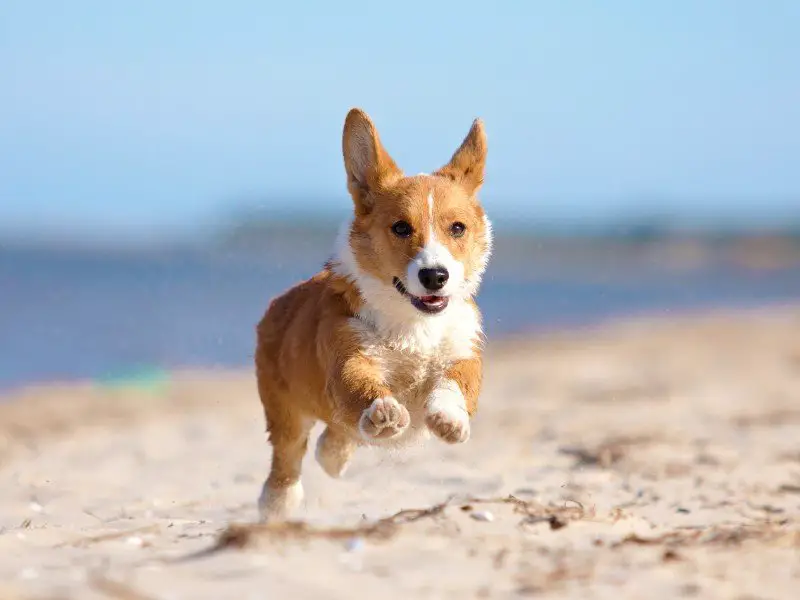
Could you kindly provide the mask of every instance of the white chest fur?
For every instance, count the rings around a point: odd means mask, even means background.
[[[412,409],[423,403],[427,395],[443,377],[447,369],[456,361],[474,356],[481,336],[479,314],[474,306],[462,300],[455,299],[443,314],[434,316],[414,314],[417,310],[409,306],[413,312],[408,311],[403,306],[403,314],[394,315],[392,310],[377,310],[365,308],[358,318],[352,319],[352,325],[360,334],[363,351],[376,360],[386,383],[399,400]]]
[[[388,447],[401,447],[410,445],[429,436],[429,430],[425,424],[426,416],[438,393],[453,386],[453,382],[446,377],[447,370],[455,361],[473,356],[480,338],[480,322],[476,307],[462,301],[449,305],[444,314],[431,317],[421,314],[414,319],[400,323],[386,319],[388,313],[366,310],[351,321],[351,325],[360,335],[363,352],[375,360],[380,370],[383,381],[390,389],[393,397],[409,411],[410,425],[401,436],[377,444]]]

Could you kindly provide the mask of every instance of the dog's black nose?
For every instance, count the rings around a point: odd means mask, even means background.
[[[424,268],[419,270],[419,279],[423,286],[428,290],[434,291],[442,289],[447,282],[449,277],[448,271],[443,267],[437,267],[433,268]]]

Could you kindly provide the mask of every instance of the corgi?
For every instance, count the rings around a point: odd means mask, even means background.
[[[286,519],[302,502],[301,464],[307,450],[310,430],[320,420],[327,426],[316,442],[316,460],[329,477],[341,477],[357,446],[402,446],[431,433],[446,443],[457,444],[469,440],[471,419],[476,413],[482,381],[483,336],[481,315],[475,299],[492,250],[492,226],[477,196],[484,179],[487,143],[482,120],[476,119],[449,163],[432,173],[406,177],[382,145],[376,127],[367,114],[355,107],[345,117],[342,146],[347,186],[353,202],[353,214],[340,231],[335,251],[321,271],[272,300],[257,327],[255,362],[257,385],[272,450],[271,467],[258,501],[261,520]]]

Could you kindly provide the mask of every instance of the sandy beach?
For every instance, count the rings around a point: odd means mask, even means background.
[[[304,474],[307,499],[297,523],[257,526],[255,504],[270,459],[252,371],[181,372],[149,387],[72,384],[27,387],[0,400],[0,599],[37,598],[199,599],[204,598],[509,598],[796,598],[800,587],[800,306],[760,311],[621,321],[590,329],[489,342],[481,406],[468,444],[449,447],[433,439],[400,455],[362,448],[343,480],[329,480],[308,453]]]

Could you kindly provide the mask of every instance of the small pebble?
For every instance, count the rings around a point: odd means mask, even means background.
[[[44,510],[43,506],[37,502],[31,502],[29,505],[30,510],[36,513],[42,513]]]
[[[492,513],[488,511],[474,511],[469,514],[474,520],[486,522],[491,522],[495,519]]]
[[[135,536],[131,536],[126,539],[126,543],[134,546],[141,547],[144,545],[144,541],[141,537]]]

